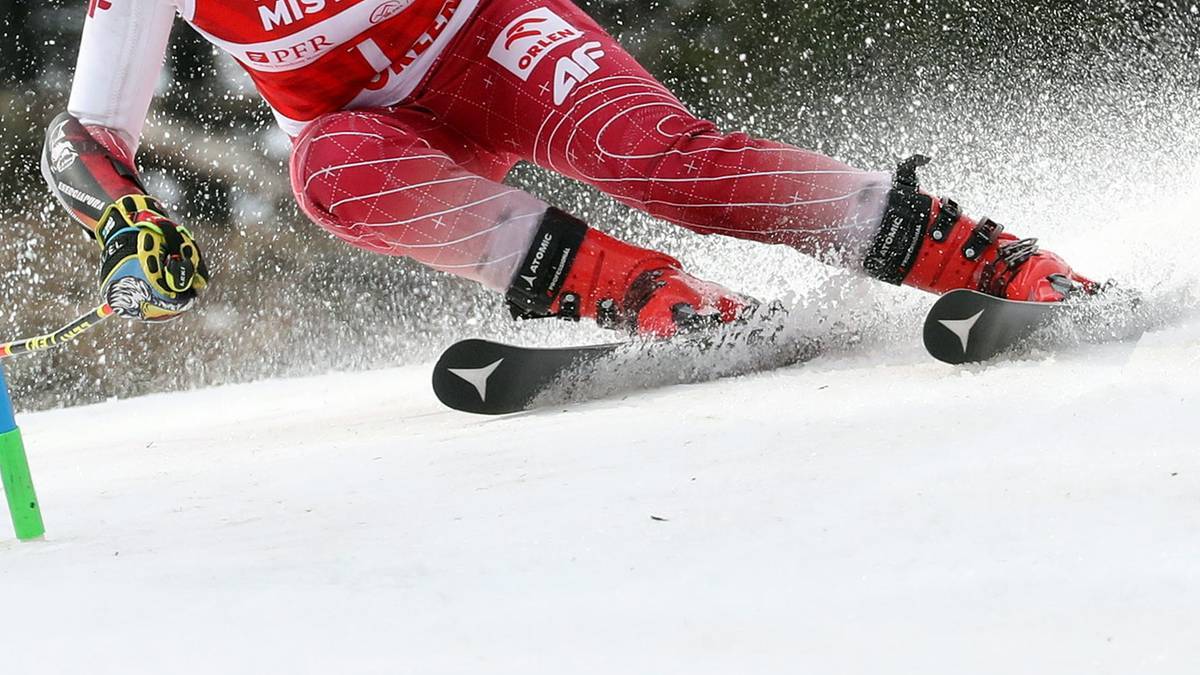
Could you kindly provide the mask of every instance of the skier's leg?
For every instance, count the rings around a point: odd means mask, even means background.
[[[381,253],[410,257],[428,266],[475,280],[495,290],[506,289],[548,205],[528,194],[487,178],[505,173],[512,164],[504,158],[479,151],[424,114],[401,110],[338,112],[316,120],[297,138],[291,161],[292,186],[298,202],[309,217],[336,236],[356,246]]]
[[[297,139],[291,165],[293,189],[302,208],[315,222],[353,245],[381,253],[411,257],[431,267],[469,278],[506,293],[515,311],[526,316],[584,317],[654,335],[671,336],[681,325],[710,320],[732,321],[747,301],[713,284],[705,284],[683,273],[674,258],[615,240],[524,192],[496,182],[513,164],[509,157],[483,151],[419,108],[401,109],[334,113],[316,121]]]
[[[791,245],[813,255],[845,250],[861,258],[879,223],[891,181],[886,174],[863,172],[815,152],[752,137],[744,133],[722,134],[713,123],[698,119],[597,24],[567,0],[504,0],[483,5],[468,32],[474,34],[447,53],[419,102],[486,147],[500,148],[599,188],[623,202],[696,231]]]
[[[1070,269],[1052,254],[1030,254],[1027,246],[1001,253],[1004,242],[966,217],[960,229],[987,245],[978,256],[951,265],[946,258],[948,242],[934,242],[919,256],[924,233],[931,230],[941,199],[924,212],[925,220],[905,222],[900,233],[883,218],[888,205],[898,199],[890,175],[861,171],[817,153],[739,133],[721,133],[713,123],[696,118],[603,30],[567,0],[515,1],[485,5],[472,29],[477,38],[452,52],[436,77],[427,104],[487,147],[504,147],[538,163],[598,187],[623,202],[693,230],[791,246],[823,259],[859,268],[881,278],[941,292],[954,287],[978,287],[1005,295],[1048,299],[1044,281],[1055,271],[1070,276]],[[880,258],[906,264],[900,269],[880,269]],[[1014,266],[996,262],[1008,257]]]

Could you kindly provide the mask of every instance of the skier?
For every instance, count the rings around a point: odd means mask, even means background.
[[[245,68],[294,145],[290,166],[294,195],[310,219],[353,246],[412,259],[503,292],[515,316],[588,318],[647,336],[668,337],[693,327],[735,321],[756,305],[752,299],[689,275],[672,256],[617,240],[536,197],[500,182],[518,160],[527,160],[589,184],[627,204],[695,231],[787,245],[829,262],[848,265],[889,283],[914,286],[935,293],[967,287],[1010,299],[1056,301],[1097,286],[1030,239],[1018,239],[991,220],[970,218],[952,201],[919,190],[915,170],[928,159],[915,156],[892,175],[859,171],[820,154],[739,133],[725,133],[691,113],[579,8],[563,0],[90,0],[69,107],[49,127],[41,165],[53,192],[101,246],[100,284],[106,301],[122,316],[151,321],[171,319],[189,308],[209,277],[193,232],[175,221],[138,179],[134,158],[176,13]]]

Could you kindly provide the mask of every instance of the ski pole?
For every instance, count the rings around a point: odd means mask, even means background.
[[[113,314],[112,308],[107,304],[103,304],[78,318],[69,324],[51,333],[21,340],[15,340],[0,345],[0,359],[20,354],[47,350],[61,345],[73,340],[86,331],[92,328]]]

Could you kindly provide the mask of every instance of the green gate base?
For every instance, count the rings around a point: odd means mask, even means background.
[[[34,540],[43,537],[45,530],[32,480],[23,443],[19,429],[15,428],[10,431],[0,434],[0,472],[16,536],[22,541]]]

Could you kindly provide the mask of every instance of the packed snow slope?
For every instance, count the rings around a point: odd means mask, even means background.
[[[1067,179],[1051,180],[1063,162],[1007,162],[1025,182],[975,181],[962,190],[965,204],[1002,204],[1000,222],[1034,223],[1048,246],[1159,301],[1191,288],[1182,317],[1134,342],[1037,353],[984,366],[954,368],[931,361],[919,346],[920,317],[931,298],[823,268],[788,250],[708,237],[674,247],[699,274],[765,299],[790,290],[806,308],[795,320],[863,338],[801,366],[722,381],[668,388],[501,418],[474,417],[441,408],[429,390],[430,365],[241,385],[20,415],[49,532],[45,543],[0,542],[0,673],[321,674],[589,674],[1086,675],[1196,672],[1200,664],[1200,381],[1196,227],[1200,168],[1187,145],[1157,144],[1158,153],[1120,153],[1097,141],[1094,158],[1076,148]],[[506,331],[464,320],[459,332],[537,344],[595,340],[584,328],[551,321]]]
[[[241,385],[25,415],[21,418],[50,533],[43,543],[0,542],[0,630],[4,673],[522,673],[887,673],[1008,674],[1195,673],[1200,654],[1200,459],[1195,425],[1200,408],[1200,322],[1186,321],[1132,342],[959,370],[930,361],[916,346],[822,358],[801,367],[500,418],[475,417],[442,409],[430,393],[428,366]]]

